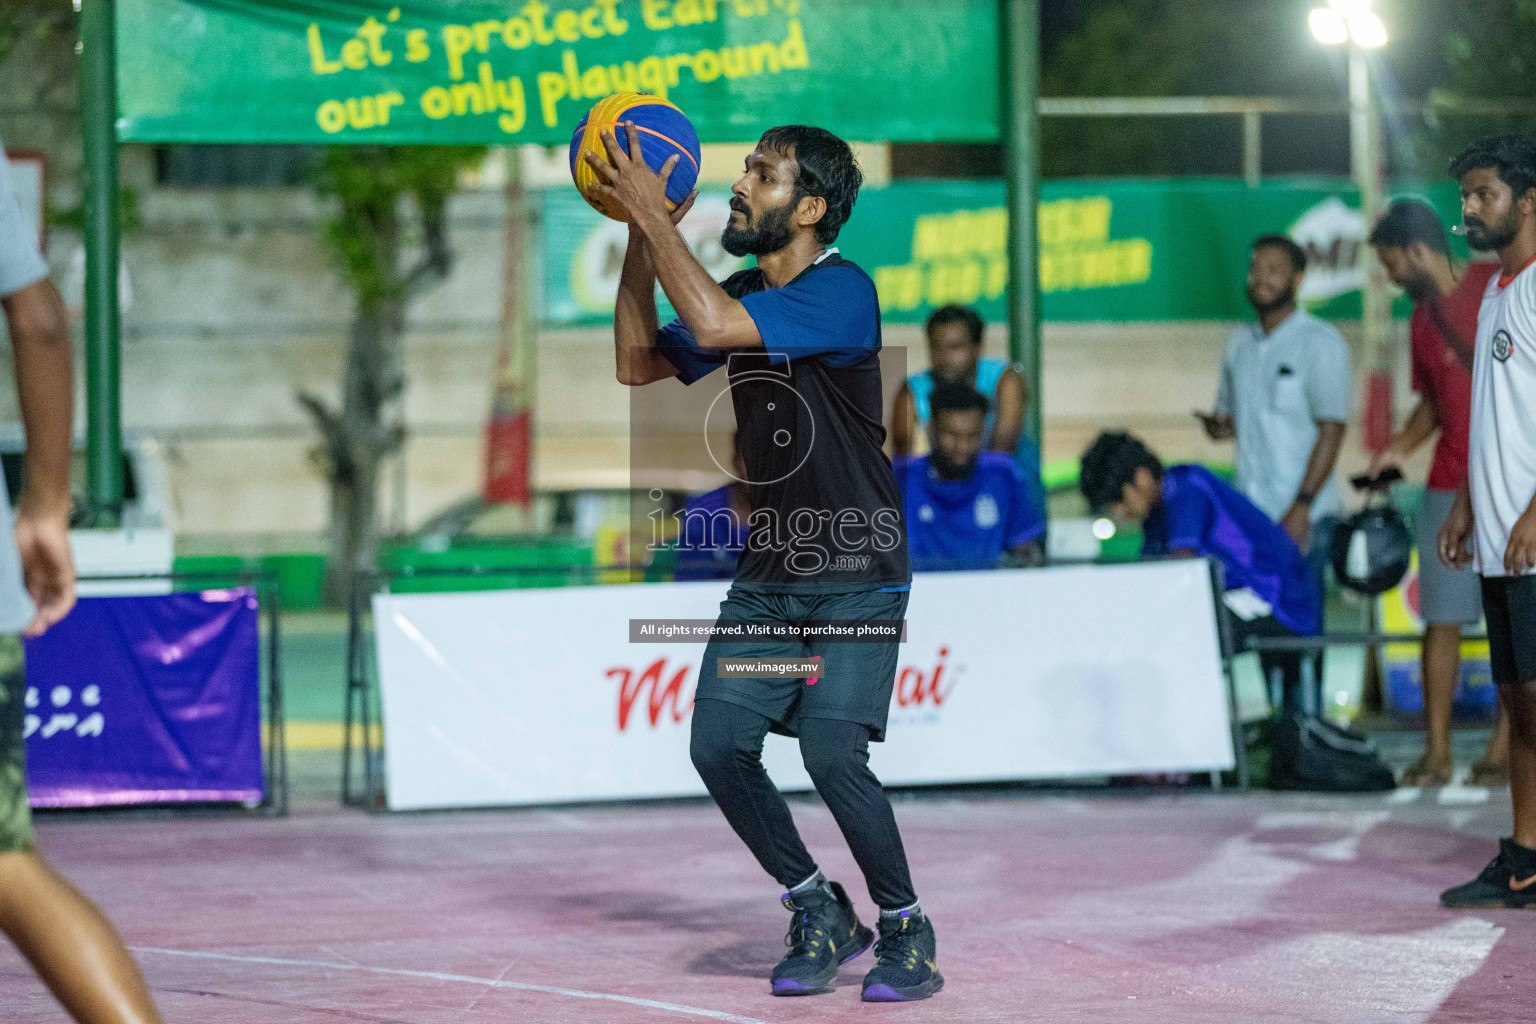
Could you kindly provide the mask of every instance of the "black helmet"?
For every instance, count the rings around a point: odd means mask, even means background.
[[[1342,586],[1368,596],[1376,596],[1395,588],[1407,574],[1413,543],[1412,535],[1399,512],[1393,507],[1368,507],[1352,516],[1337,527],[1331,539],[1331,562]]]

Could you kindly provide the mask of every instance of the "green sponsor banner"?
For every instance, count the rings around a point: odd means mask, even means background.
[[[564,143],[593,102],[616,91],[641,91],[666,97],[687,112],[704,141],[742,141],[777,123],[815,123],[850,139],[923,141],[998,137],[996,0],[409,0],[396,4],[355,0],[131,0],[118,6],[120,138],[125,141],[447,144]]]
[[[1309,268],[1300,297],[1320,317],[1358,319],[1369,251],[1357,193],[1347,180],[1278,180],[1255,188],[1222,179],[1044,182],[1039,209],[1040,273],[1044,318],[1049,321],[1240,320],[1253,315],[1244,294],[1250,242],[1264,233],[1288,234],[1308,252]],[[843,255],[864,267],[876,281],[886,322],[921,322],[937,307],[951,303],[974,305],[988,321],[1006,321],[1007,219],[1002,182],[902,182],[863,192],[837,243]],[[594,325],[610,319],[629,230],[594,213],[571,188],[542,192],[544,317],[552,325]],[[682,228],[697,256],[718,280],[748,263],[722,252],[717,241],[728,214],[727,191],[704,194]],[[1393,195],[1416,195],[1431,202],[1448,225],[1459,221],[1459,193],[1453,182],[1423,188],[1399,187]],[[1452,238],[1459,257],[1467,255],[1463,241]],[[1405,316],[1409,305],[1402,299],[1397,312]]]

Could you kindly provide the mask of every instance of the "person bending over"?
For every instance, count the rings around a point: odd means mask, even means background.
[[[1104,432],[1082,457],[1080,486],[1091,507],[1142,527],[1144,538],[1143,557],[1205,557],[1221,563],[1225,577],[1225,604],[1230,611],[1239,650],[1249,639],[1318,635],[1322,627],[1320,601],[1302,554],[1286,531],[1250,500],[1200,465],[1178,465],[1167,467],[1137,438],[1125,432]],[[1275,677],[1279,676],[1283,714],[1301,716],[1302,655],[1296,651],[1260,652],[1264,673],[1273,693]]]

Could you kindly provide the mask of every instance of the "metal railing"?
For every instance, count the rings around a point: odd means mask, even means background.
[[[1262,180],[1262,118],[1269,115],[1348,116],[1352,110],[1346,99],[1310,98],[1192,96],[1152,96],[1144,97],[1042,97],[1038,102],[1041,117],[1169,117],[1220,116],[1241,118],[1243,139],[1241,174],[1249,186],[1258,186]],[[1452,101],[1432,97],[1411,102],[1383,100],[1378,106],[1382,113],[1391,116],[1416,116],[1428,120],[1443,117],[1487,117],[1536,115],[1536,102],[1522,98],[1470,98]]]

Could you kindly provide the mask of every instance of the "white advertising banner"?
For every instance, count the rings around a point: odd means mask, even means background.
[[[1221,769],[1234,764],[1228,710],[1207,564],[1202,560],[1163,563],[919,575],[913,585],[885,743],[872,746],[871,765],[884,783],[898,785]],[[712,619],[728,583],[645,584],[453,594],[377,595],[374,599],[388,806],[398,810],[680,796],[705,793],[689,759],[689,718],[703,643],[629,643],[629,619]],[[783,789],[810,789],[794,740],[769,735],[763,761]]]

